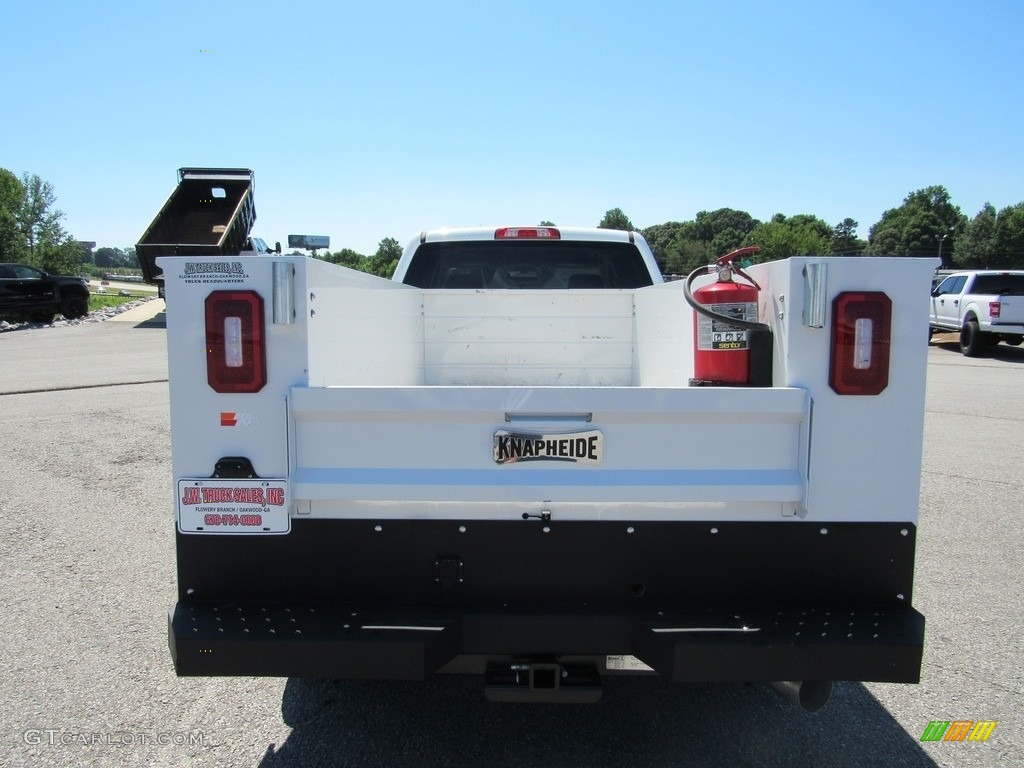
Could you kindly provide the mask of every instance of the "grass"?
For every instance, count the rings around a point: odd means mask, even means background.
[[[89,308],[90,312],[109,307],[116,307],[128,302],[133,301],[143,297],[137,296],[121,296],[109,294],[90,294]]]

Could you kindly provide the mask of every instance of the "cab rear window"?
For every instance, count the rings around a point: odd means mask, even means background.
[[[1024,295],[1024,275],[1008,274],[993,274],[989,275],[977,275],[971,293],[982,294],[1007,295]]]
[[[560,240],[556,241],[486,241],[425,243],[420,245],[412,258],[404,280],[406,284],[421,288],[511,289],[631,289],[651,285],[652,281],[640,251],[631,243],[574,241]]]

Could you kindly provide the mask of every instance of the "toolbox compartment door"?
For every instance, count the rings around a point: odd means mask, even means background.
[[[510,517],[523,514],[518,505],[550,504],[564,514],[595,518],[637,513],[637,505],[650,505],[649,514],[670,516],[687,504],[707,506],[733,502],[793,510],[802,501],[805,481],[808,399],[798,387],[760,390],[610,387],[578,388],[434,387],[350,387],[292,388],[289,399],[293,498],[311,513],[337,503],[351,504],[333,508],[333,514],[380,515],[382,504],[393,504],[392,513],[417,517],[494,515],[497,503]],[[507,460],[516,447],[498,444],[510,434],[520,436],[519,455]]]

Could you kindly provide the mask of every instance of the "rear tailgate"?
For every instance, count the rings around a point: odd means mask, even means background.
[[[289,399],[292,448],[291,493],[299,515],[336,518],[509,519],[546,512],[555,518],[582,520],[645,519],[777,519],[782,514],[793,514],[803,498],[806,457],[807,393],[797,388],[754,390],[610,387],[430,387],[358,387],[292,388]]]
[[[999,304],[999,311],[998,316],[992,316],[993,325],[997,327],[1001,325],[1013,325],[1020,326],[1024,325],[1024,296],[1013,294],[996,296],[996,300]]]

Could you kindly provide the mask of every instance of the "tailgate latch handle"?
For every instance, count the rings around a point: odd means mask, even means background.
[[[544,522],[551,522],[551,514],[550,510],[543,510],[538,514],[534,514],[525,512],[521,515],[523,520],[538,519]]]

